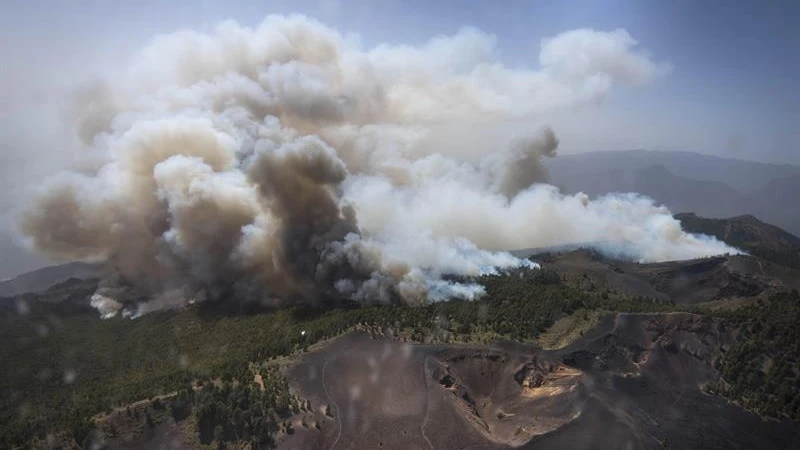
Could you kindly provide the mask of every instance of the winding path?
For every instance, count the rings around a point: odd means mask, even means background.
[[[431,356],[425,356],[423,363],[423,372],[425,388],[426,398],[426,402],[425,413],[423,421],[420,427],[421,434],[423,438],[428,444],[431,450],[435,449],[434,448],[431,441],[430,441],[425,432],[425,428],[429,419],[430,406],[429,405],[430,396],[429,383],[429,379],[430,375],[428,369],[428,361]]]
[[[337,403],[333,399],[330,395],[326,383],[325,376],[328,364],[331,360],[326,360],[322,372],[322,384],[323,390],[328,400],[329,404],[333,405],[335,409],[335,416],[337,423],[338,430],[337,435],[334,441],[329,450],[333,450],[336,446],[341,438],[342,428],[341,417],[339,408]]]

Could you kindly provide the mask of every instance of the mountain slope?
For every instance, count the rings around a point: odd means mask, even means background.
[[[350,305],[331,309],[300,308],[230,313],[204,302],[178,311],[153,312],[133,320],[117,316],[103,321],[88,302],[99,280],[68,280],[43,292],[19,296],[0,309],[0,357],[9,367],[0,374],[0,448],[53,448],[33,444],[48,437],[70,449],[97,444],[129,450],[157,448],[168,441],[180,448],[325,449],[350,445],[354,448],[469,448],[629,448],[733,448],[795,448],[800,441],[800,350],[797,294],[776,275],[784,267],[752,256],[727,256],[652,264],[615,261],[586,250],[536,256],[544,268],[476,278],[487,292],[480,300],[441,302],[418,307]],[[687,227],[705,228],[751,249],[783,254],[800,247],[799,238],[749,217],[715,220],[680,214]],[[545,352],[537,339],[556,322],[577,317],[590,325],[570,335],[572,339]],[[795,270],[785,268],[789,283],[800,281]],[[332,342],[320,342],[352,330],[361,331]],[[765,422],[753,411],[780,419]]]
[[[287,370],[291,385],[313,404],[332,405],[334,417],[320,429],[302,429],[279,448],[298,449],[363,448],[397,450],[412,448],[463,449],[586,449],[743,448],[760,449],[789,448],[800,443],[800,425],[790,422],[766,421],[727,400],[704,393],[700,386],[719,378],[713,366],[732,339],[730,330],[721,321],[690,314],[610,314],[579,340],[559,351],[542,351],[534,346],[506,343],[478,346],[414,345],[383,337],[371,338],[362,334],[352,333],[304,356]]]
[[[19,275],[19,276],[6,280],[0,282],[0,297],[9,297],[28,293],[41,292],[59,283],[67,280],[71,278],[84,279],[98,277],[102,274],[103,269],[98,265],[80,262],[73,262],[59,265],[49,266]]]
[[[775,179],[800,175],[800,166],[771,164],[720,157],[689,152],[633,150],[609,151],[562,155],[544,162],[550,171],[554,182],[572,181],[584,174],[605,173],[616,169],[626,173],[657,165],[664,166],[667,170],[680,177],[723,183],[746,195],[753,193],[762,188]]]
[[[651,197],[666,205],[673,210],[680,211],[698,211],[705,215],[713,217],[728,216],[750,208],[750,199],[741,194],[723,182],[715,181],[705,181],[675,175],[664,166],[659,164],[638,170],[632,174],[631,183],[628,190]]]
[[[751,215],[740,216],[727,219],[712,219],[700,217],[692,213],[683,213],[675,215],[686,231],[693,233],[700,233],[714,236],[730,245],[740,248],[756,256],[771,262],[793,268],[800,269],[800,238],[777,227],[761,221]]]
[[[800,210],[797,206],[797,195],[800,190],[800,175],[795,175],[774,179],[750,196],[754,200],[752,213],[766,219],[770,222],[796,233],[800,233]]]
[[[600,152],[561,156],[545,162],[550,172],[550,181],[568,192],[584,192],[593,197],[615,192],[636,192],[649,196],[674,211],[691,211],[701,216],[719,218],[751,214],[762,220],[779,225],[796,234],[800,234],[800,210],[793,207],[795,193],[800,191],[800,166],[766,164],[681,152],[625,151],[621,152]]]

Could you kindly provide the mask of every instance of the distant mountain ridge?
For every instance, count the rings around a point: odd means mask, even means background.
[[[700,217],[693,213],[680,213],[675,215],[676,219],[680,220],[683,227],[687,232],[705,234],[714,236],[732,246],[737,247],[767,261],[800,270],[800,238],[780,228],[761,221],[751,215],[746,215],[724,219],[712,219]]]
[[[697,180],[722,182],[744,194],[753,193],[767,186],[771,181],[787,177],[800,176],[800,166],[784,164],[766,163],[708,155],[684,151],[621,150],[619,151],[602,151],[562,155],[545,161],[545,165],[549,168],[555,182],[561,176],[570,178],[577,173],[586,173],[590,169],[596,172],[604,172],[614,169],[629,172],[656,165],[664,166],[668,171],[678,176]]]
[[[44,267],[33,271],[22,274],[8,280],[0,281],[0,297],[9,297],[19,295],[26,293],[34,293],[44,291],[57,284],[72,278],[83,279],[98,277],[101,275],[103,269],[99,265],[81,262],[73,262],[64,264]]]
[[[725,218],[750,214],[762,220],[779,226],[795,234],[800,234],[800,208],[794,207],[796,193],[800,191],[800,167],[752,162],[684,152],[665,152],[634,150],[566,155],[546,161],[550,174],[550,181],[567,192],[583,192],[593,197],[615,192],[636,192],[653,198],[673,211],[690,211],[704,217]]]

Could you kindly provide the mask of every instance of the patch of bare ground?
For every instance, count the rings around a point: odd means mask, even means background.
[[[254,381],[261,391],[263,392],[265,389],[263,378],[260,373],[255,373],[254,376]]]
[[[487,345],[415,344],[364,332],[352,332],[280,361],[281,372],[288,378],[292,394],[309,401],[309,407],[287,419],[276,441],[278,448],[304,450],[384,449],[389,450],[476,449],[577,449],[744,448],[753,449],[800,448],[800,426],[788,422],[766,421],[733,403],[703,392],[701,386],[719,378],[714,364],[730,344],[734,332],[721,320],[685,313],[625,314],[598,315],[594,327],[584,326],[590,319],[565,324],[548,350],[534,345],[504,342]],[[106,436],[108,448],[136,449],[155,448],[180,441],[181,449],[202,448],[193,436],[191,417],[177,424],[169,417],[162,419],[150,402],[137,402],[129,417],[126,408],[113,411],[106,420],[118,428]],[[145,409],[152,411],[153,428],[146,427]],[[254,364],[253,382],[261,387],[258,364]]]
[[[581,372],[563,365],[535,361],[531,346],[522,351],[517,348],[409,344],[386,339],[374,339],[363,333],[353,333],[333,342],[324,351],[303,356],[286,373],[293,387],[316,403],[325,405],[333,412],[322,426],[324,445],[315,448],[381,448],[396,449],[463,448],[473,446],[492,448],[523,445],[533,436],[549,432],[578,416],[580,405],[578,384]]]
[[[501,352],[489,349],[481,350],[472,349],[460,352],[444,361],[439,379],[440,384],[453,395],[463,414],[492,442],[516,447],[522,445],[535,436],[551,432],[579,416],[581,404],[579,391],[580,371],[561,364],[548,361],[540,361],[530,355]]]
[[[198,448],[199,444],[194,428],[188,419],[182,422],[177,422],[170,416],[167,404],[171,395],[163,395],[150,400],[139,401],[123,407],[117,408],[110,413],[102,416],[96,417],[95,422],[101,432],[97,444],[102,444],[105,448],[127,450],[147,450],[154,449],[187,450]]]
[[[728,401],[703,393],[701,386],[719,376],[713,364],[729,344],[733,333],[721,320],[685,313],[658,314],[610,314],[598,317],[597,324],[562,348],[552,350],[516,343],[498,343],[490,345],[427,345],[404,343],[355,331],[331,342],[326,347],[301,356],[284,370],[292,388],[331,414],[324,417],[319,431],[288,439],[280,448],[333,449],[361,448],[394,450],[419,449],[573,449],[750,448],[755,449],[800,448],[800,427],[796,423],[767,421]]]
[[[580,310],[568,316],[563,317],[558,320],[546,331],[540,335],[537,341],[542,348],[546,350],[555,350],[565,347],[579,338],[586,332],[596,326],[600,318],[605,313],[595,310],[590,311],[584,310]]]

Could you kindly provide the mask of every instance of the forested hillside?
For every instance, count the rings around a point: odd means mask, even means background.
[[[330,310],[299,307],[289,309],[233,315],[221,314],[214,305],[198,305],[184,310],[152,313],[134,320],[118,317],[101,321],[88,305],[70,308],[62,304],[57,315],[47,296],[28,297],[16,312],[9,312],[0,319],[0,359],[14,363],[0,375],[2,395],[0,425],[4,431],[0,447],[22,446],[35,436],[41,438],[54,430],[69,430],[75,442],[83,442],[90,428],[89,417],[113,407],[185,389],[187,385],[219,378],[240,378],[249,373],[250,363],[301,351],[319,340],[335,336],[357,325],[374,332],[390,332],[401,338],[419,342],[490,341],[505,338],[526,341],[532,340],[559,318],[580,308],[646,311],[674,310],[673,305],[656,303],[651,300],[624,298],[605,291],[586,291],[563,284],[559,274],[546,270],[519,270],[503,275],[480,278],[488,293],[481,301],[436,303],[422,307],[365,307],[357,305]]]

